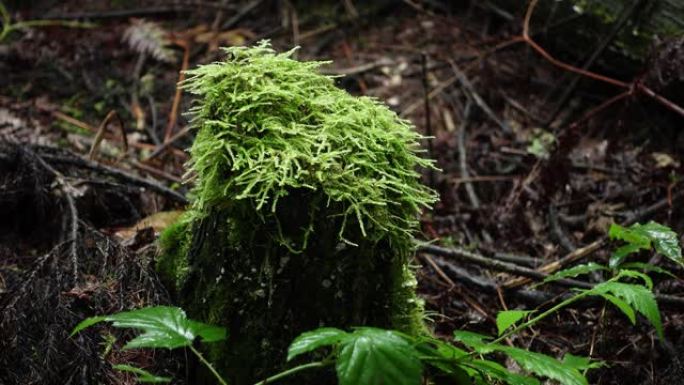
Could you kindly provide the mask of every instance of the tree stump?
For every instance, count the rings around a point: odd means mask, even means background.
[[[422,185],[416,167],[432,167],[432,162],[417,156],[419,137],[410,124],[373,99],[352,96],[334,86],[334,79],[316,72],[322,62],[301,62],[291,59],[292,51],[279,54],[264,43],[252,48],[226,48],[228,60],[191,70],[184,87],[199,98],[191,113],[198,133],[191,150],[190,166],[195,185],[190,210],[162,235],[158,269],[191,317],[229,328],[229,340],[209,353],[212,360],[236,385],[251,384],[285,367],[286,350],[291,340],[302,332],[322,326],[345,327],[364,325],[393,328],[412,334],[423,333],[423,305],[415,293],[416,280],[409,263],[413,253],[412,233],[417,229],[419,211],[435,201],[435,192]]]

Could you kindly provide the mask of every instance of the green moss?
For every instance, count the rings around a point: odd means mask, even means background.
[[[160,235],[158,242],[159,248],[162,252],[156,267],[162,281],[172,292],[176,292],[180,287],[188,270],[187,259],[187,247],[189,234],[188,229],[189,223],[183,216],[175,222],[167,227]]]
[[[227,326],[232,336],[226,347],[218,347],[209,354],[236,384],[250,383],[280,367],[288,344],[298,333],[324,325],[343,327],[366,325],[396,328],[412,334],[424,332],[422,303],[415,294],[415,277],[408,263],[414,252],[412,236],[418,227],[418,214],[437,199],[433,191],[421,184],[417,167],[432,167],[432,162],[419,156],[419,136],[406,121],[374,99],[352,96],[335,86],[334,78],[317,73],[321,62],[301,62],[291,59],[291,52],[277,54],[265,43],[250,48],[238,47],[226,49],[228,60],[190,70],[184,88],[199,98],[190,113],[198,134],[191,149],[190,171],[194,176],[192,207],[181,226],[166,231],[159,269],[177,277],[179,301],[194,318]]]

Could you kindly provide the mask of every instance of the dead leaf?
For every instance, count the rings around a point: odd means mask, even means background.
[[[666,168],[670,167],[677,168],[680,166],[680,162],[675,159],[667,153],[655,152],[651,154],[656,163],[656,168]]]
[[[137,233],[147,228],[152,228],[156,234],[162,231],[177,220],[184,211],[175,210],[173,211],[164,211],[155,213],[142,219],[133,226],[116,231],[115,235],[120,238],[125,242],[133,240],[136,236]]]

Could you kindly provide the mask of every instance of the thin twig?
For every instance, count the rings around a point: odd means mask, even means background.
[[[190,124],[179,131],[163,143],[155,148],[153,152],[143,160],[148,161],[158,156],[163,153],[175,142],[185,136],[191,131],[192,127]]]
[[[164,137],[164,142],[168,141],[171,136],[176,125],[180,103],[182,95],[181,83],[185,80],[185,72],[189,66],[189,55],[190,57],[189,41],[185,40],[178,40],[174,42],[183,48],[183,56],[181,69],[179,72],[178,80],[171,111],[169,115],[169,118]]]
[[[465,105],[458,134],[458,142],[460,177],[461,180],[470,178],[467,165],[466,133],[466,128],[469,124],[469,120],[472,103],[469,97]],[[465,182],[465,189],[471,204],[474,209],[480,209],[480,201],[471,182]]]
[[[497,116],[475,89],[472,83],[461,69],[457,65],[454,61],[450,59],[448,61],[451,66],[452,70],[459,81],[462,87],[478,106],[493,121],[505,132],[512,132],[511,128],[502,120]]]
[[[528,268],[511,263],[501,261],[489,258],[477,253],[458,247],[445,248],[429,244],[420,244],[418,251],[446,257],[459,259],[471,263],[488,268],[538,280],[542,280],[548,277],[549,274],[541,271]],[[586,282],[569,279],[553,281],[557,284],[570,287],[590,288],[592,285]],[[503,285],[504,288],[510,288],[504,285]]]
[[[597,47],[583,64],[581,69],[586,70],[593,65],[593,64],[601,55],[628,21],[631,19],[638,7],[644,0],[634,0],[631,5],[624,7],[621,14],[611,30],[599,43]],[[559,101],[554,108],[544,125],[546,126],[553,122],[567,102],[575,89],[581,78],[580,74],[575,74],[570,83],[566,88],[565,86]]]
[[[548,61],[554,65],[567,71],[577,73],[586,77],[590,78],[622,88],[627,90],[628,94],[631,95],[636,91],[640,92],[652,98],[667,108],[684,117],[684,109],[672,101],[657,93],[638,80],[629,83],[618,80],[596,73],[567,64],[553,57],[543,48],[530,37],[529,32],[530,19],[538,0],[531,0],[526,13],[523,26],[522,38],[526,43]]]
[[[98,129],[92,144],[88,155],[88,159],[92,161],[94,159],[100,144],[104,136],[107,126],[115,117],[118,121],[121,134],[123,146],[123,152],[125,155],[128,151],[128,142],[124,124],[122,120],[115,110],[111,110],[106,116],[101,123]]]
[[[427,137],[428,157],[434,157],[433,140],[433,132],[431,122],[431,114],[429,92],[430,84],[429,86],[428,71],[428,58],[427,53],[423,52],[421,56],[422,83],[424,96],[425,131]],[[435,173],[433,168],[428,169],[428,181],[430,186],[435,186]]]
[[[102,164],[98,164],[76,156],[68,156],[44,153],[46,154],[41,154],[41,158],[53,163],[57,163],[72,164],[82,168],[88,169],[115,177],[137,186],[146,188],[173,199],[180,203],[186,204],[190,201],[184,196],[176,191],[170,189],[153,180],[145,179],[132,175],[122,170]]]
[[[234,27],[238,23],[253,10],[261,4],[264,0],[253,0],[241,9],[239,10],[237,14],[227,21],[221,26],[223,30],[226,30]]]

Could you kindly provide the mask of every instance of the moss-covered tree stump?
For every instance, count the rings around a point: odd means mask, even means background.
[[[227,60],[191,70],[185,88],[199,97],[191,113],[198,133],[191,150],[190,173],[195,183],[190,211],[162,235],[159,270],[191,317],[228,327],[230,336],[226,344],[209,353],[214,363],[237,384],[250,384],[284,367],[287,345],[301,332],[323,326],[345,327],[363,325],[395,328],[412,334],[423,332],[422,303],[415,295],[415,279],[409,263],[413,250],[411,235],[416,230],[419,211],[434,202],[434,193],[420,183],[416,167],[431,167],[431,163],[417,155],[419,137],[408,123],[371,98],[354,97],[335,87],[333,78],[318,74],[319,62],[299,62],[290,58],[291,53],[276,54],[266,43],[254,48],[227,48]]]

